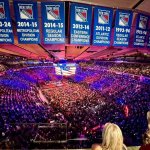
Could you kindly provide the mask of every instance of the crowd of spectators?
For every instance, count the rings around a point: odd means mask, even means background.
[[[143,64],[145,65],[137,64],[139,65],[135,64],[137,65],[133,64],[135,65],[131,64],[122,64],[120,65],[116,65],[110,68],[112,69],[109,70],[116,71],[126,73],[134,74],[137,75],[150,76],[150,65],[147,65]]]
[[[71,115],[71,118],[74,118],[74,123],[77,116],[77,123],[76,125],[80,128],[79,132],[83,132],[84,126],[88,132],[92,127],[104,124],[106,120],[107,121],[111,121],[119,124],[123,130],[125,135],[129,141],[130,144],[134,142],[140,143],[141,139],[141,135],[146,127],[146,120],[145,116],[146,112],[150,109],[150,105],[149,101],[150,97],[150,85],[144,83],[138,78],[125,74],[116,74],[115,72],[111,72],[103,68],[96,66],[79,68],[75,76],[68,78],[63,87],[56,87],[58,88],[47,90],[46,94],[50,101],[52,106],[61,109],[66,116]],[[78,120],[81,124],[81,128],[79,125]],[[96,136],[93,133],[92,136]],[[129,125],[132,124],[132,126]]]
[[[110,69],[108,70],[116,72],[127,73],[137,75],[141,76],[139,75],[141,75],[145,76],[150,77],[150,65],[148,64],[140,63],[136,63],[120,62],[107,62],[103,61],[105,62],[93,62],[89,64],[90,63],[80,63],[81,66],[85,68],[90,66],[91,67],[94,69],[94,68],[97,69],[97,68],[102,69]]]
[[[18,71],[8,70],[5,76],[0,76],[0,108],[1,112],[0,119],[0,131],[1,139],[5,139],[13,141],[18,141],[18,135],[22,142],[25,131],[31,131],[33,133],[30,137],[27,133],[26,141],[28,141],[35,136],[36,131],[39,130],[37,125],[32,125],[33,127],[23,125],[22,123],[63,123],[67,124],[67,139],[82,138],[90,140],[92,144],[97,139],[101,140],[101,129],[106,122],[110,122],[115,123],[122,129],[126,145],[140,145],[142,142],[142,133],[144,133],[147,127],[146,117],[146,113],[150,108],[150,85],[143,82],[138,78],[125,74],[116,74],[115,71],[110,70],[109,64],[108,66],[96,65],[86,65],[78,68],[75,76],[61,78],[55,75],[52,67],[37,67],[23,69]],[[39,95],[39,89],[41,89],[43,93],[49,102],[44,102]],[[54,136],[56,136],[61,133],[58,129],[58,133],[47,134],[53,136],[53,137],[49,139],[56,139]],[[52,82],[56,83],[54,87],[48,86]],[[40,131],[45,135],[47,133]],[[23,144],[23,146],[27,146],[27,144]]]

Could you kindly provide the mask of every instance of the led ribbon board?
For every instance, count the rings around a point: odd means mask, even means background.
[[[110,45],[111,37],[112,20],[113,18],[113,9],[101,7],[95,7],[94,10],[94,22],[93,39],[93,45],[98,46],[108,46]]]
[[[14,4],[15,13],[17,28],[18,39],[19,43],[26,44],[38,44],[40,41],[39,26],[38,22],[38,18],[37,3],[35,2],[29,2],[15,1]]]
[[[79,4],[71,3],[70,9],[71,13],[70,20],[70,42],[71,44],[86,45],[90,45],[91,26],[92,18],[92,8],[91,6]]]
[[[116,46],[128,46],[129,44],[130,34],[131,30],[132,20],[133,13],[131,11],[123,10],[117,10],[116,13],[115,27],[114,32],[114,41],[113,45]]]
[[[134,39],[134,47],[145,47],[145,43],[148,30],[148,26],[149,18],[147,15],[142,14],[138,14],[136,23],[136,27]]]
[[[47,44],[60,44],[65,43],[65,7],[64,2],[43,2],[41,3],[42,19],[43,35],[44,43]]]
[[[12,26],[10,14],[9,4],[8,0],[0,0],[0,43],[2,44],[6,43],[9,44],[13,44],[14,42],[14,40]]]

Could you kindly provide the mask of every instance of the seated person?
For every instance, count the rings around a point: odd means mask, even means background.
[[[100,145],[96,144],[92,145],[92,150],[127,150],[126,146],[123,143],[123,137],[121,129],[115,124],[111,123],[106,123],[102,132],[102,145]]]

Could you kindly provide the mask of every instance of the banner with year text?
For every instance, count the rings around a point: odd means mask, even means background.
[[[141,47],[141,48],[145,47],[146,37],[148,32],[148,28],[149,16],[142,14],[138,14],[137,16],[136,27],[134,39],[134,47]]]
[[[113,18],[113,9],[109,8],[99,7],[95,7],[94,10],[94,23],[93,40],[93,45],[98,46],[108,46],[110,45],[111,37],[112,22]]]
[[[40,41],[40,35],[39,28],[38,17],[37,2],[30,2],[14,1],[14,5],[15,13],[16,22],[18,38],[18,42],[22,44],[38,44]]]
[[[43,2],[41,3],[42,19],[43,37],[45,45],[46,44],[60,44],[65,43],[65,6],[64,2]]]
[[[90,45],[91,30],[92,16],[92,6],[86,5],[81,4],[71,3],[70,10],[71,15],[70,18],[71,18],[70,23],[70,42],[71,44],[86,45]]]
[[[10,14],[9,4],[8,0],[0,0],[0,43],[3,44],[13,44],[14,42],[14,38],[13,34],[12,25]]]
[[[117,10],[116,13],[115,25],[114,34],[114,41],[113,45],[116,46],[128,46],[129,44],[130,36],[132,21],[133,14],[132,11],[126,10]]]

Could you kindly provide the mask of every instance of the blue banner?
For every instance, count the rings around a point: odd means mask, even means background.
[[[43,35],[45,45],[46,44],[60,44],[65,43],[65,7],[64,2],[43,2],[41,3],[42,17]]]
[[[9,44],[13,44],[14,42],[14,40],[12,26],[10,14],[9,4],[8,0],[0,0],[0,43],[2,44],[6,43]]]
[[[35,2],[29,2],[15,1],[14,4],[15,14],[17,27],[18,41],[19,43],[26,44],[36,44],[40,42],[39,26],[38,19],[37,3]]]
[[[137,18],[136,27],[134,39],[134,47],[143,47],[145,46],[146,38],[148,31],[148,27],[149,17],[146,15],[142,14],[138,14]]]
[[[150,31],[148,34],[147,43],[147,47],[150,48]]]
[[[130,35],[132,22],[133,13],[131,11],[125,10],[117,10],[116,13],[115,25],[114,34],[114,40],[113,45],[116,46],[128,46],[129,44]]]
[[[147,38],[146,36],[147,44],[146,42],[147,46],[146,44],[147,48],[150,48],[150,21],[149,19],[148,25],[148,29]]]
[[[93,45],[100,46],[109,46],[110,44],[112,23],[113,17],[113,9],[100,7],[95,7],[94,10],[94,23],[93,40]]]
[[[91,30],[92,14],[92,7],[88,5],[85,5],[72,3],[70,8],[71,12],[71,17],[70,15],[71,20],[69,21],[71,21],[70,26],[70,42],[71,44],[86,45],[90,45],[90,38]]]

